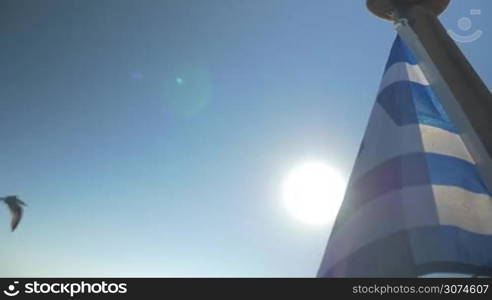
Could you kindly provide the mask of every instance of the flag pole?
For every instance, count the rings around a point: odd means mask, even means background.
[[[367,7],[372,13],[381,18],[394,22],[397,32],[407,45],[414,53],[424,73],[440,99],[451,120],[457,128],[468,150],[476,163],[488,189],[492,192],[492,96],[489,90],[450,36],[437,17],[449,6],[450,0],[367,0]]]

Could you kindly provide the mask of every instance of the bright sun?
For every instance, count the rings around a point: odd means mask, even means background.
[[[344,178],[340,175],[338,171],[322,162],[308,162],[293,169],[288,176],[283,187],[283,200],[288,211],[295,217],[304,222],[317,225],[322,225],[334,221],[340,207],[345,192],[346,182]]]

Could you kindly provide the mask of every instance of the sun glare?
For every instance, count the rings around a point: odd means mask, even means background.
[[[333,222],[337,214],[344,196],[346,185],[345,179],[341,176],[337,170],[322,162],[308,162],[293,169],[287,177],[283,187],[283,198],[286,208],[293,216],[302,221],[311,224],[318,225],[322,225]]]

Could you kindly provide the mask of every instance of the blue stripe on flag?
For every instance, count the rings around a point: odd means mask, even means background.
[[[414,258],[417,265],[422,265],[430,262],[439,261],[453,261],[468,265],[485,266],[492,269],[492,258],[490,254],[492,251],[492,235],[485,235],[472,232],[453,226],[439,226],[420,229],[414,229],[409,232],[410,242],[413,249]],[[419,245],[425,245],[425,247],[419,247]]]
[[[414,153],[394,158],[385,162],[360,177],[347,188],[347,198],[350,202],[350,206],[352,213],[359,207],[387,193],[407,187],[421,185],[436,185],[453,186],[461,188],[474,193],[490,195],[479,174],[476,166],[464,160],[450,156],[433,153]]]
[[[411,64],[411,65],[415,65],[417,64],[417,60],[413,54],[406,46],[403,42],[400,37],[398,37],[393,45],[390,56],[385,68],[385,71],[389,69],[393,64],[401,62],[405,62]]]
[[[385,162],[358,178],[355,182],[351,183],[347,189],[347,194],[346,198],[350,203],[351,212],[353,213],[361,206],[383,195],[392,191],[398,190],[405,186],[429,185],[431,181],[427,171],[427,165],[424,153],[417,153],[395,158]]]
[[[492,275],[492,262],[490,254],[492,250],[492,236],[474,233],[452,226],[429,226],[401,231],[356,250],[327,270],[320,268],[319,277],[411,277],[438,272],[456,272],[460,270],[465,273],[477,274],[482,273]]]
[[[474,193],[492,196],[492,195],[488,190],[481,177],[476,166],[464,160],[454,157],[432,153],[427,153],[426,156],[432,184],[435,185],[442,185],[459,187]]]
[[[439,100],[431,88],[414,82],[405,81],[403,82],[396,82],[384,89],[378,96],[377,101],[398,126],[402,126],[410,124],[422,124],[437,127],[454,133],[458,133],[456,129],[452,124],[449,118],[445,112]]]

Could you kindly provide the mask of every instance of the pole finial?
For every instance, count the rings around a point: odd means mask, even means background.
[[[394,21],[393,17],[396,10],[397,10],[396,5],[400,4],[403,5],[412,5],[412,4],[424,6],[433,12],[437,15],[439,15],[446,9],[450,2],[450,0],[367,0],[367,6],[370,11],[377,16],[386,20]]]

